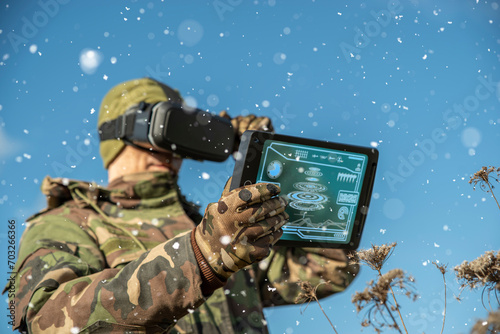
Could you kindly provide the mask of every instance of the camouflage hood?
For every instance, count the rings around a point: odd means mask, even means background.
[[[177,184],[177,177],[167,172],[146,172],[123,176],[110,183],[108,187],[101,186],[94,182],[88,182],[66,179],[68,178],[52,178],[48,176],[44,179],[41,188],[42,192],[47,198],[47,210],[56,208],[68,201],[73,200],[77,203],[83,206],[87,205],[89,201],[96,204],[103,201],[121,208],[150,208],[166,206],[176,201],[180,201],[184,204],[188,204],[180,193]]]

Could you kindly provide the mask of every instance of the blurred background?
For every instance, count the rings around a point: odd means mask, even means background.
[[[17,241],[21,236],[26,218],[45,207],[45,199],[39,189],[45,175],[92,181],[106,186],[108,180],[99,153],[96,124],[101,99],[112,86],[129,79],[149,76],[178,89],[190,105],[216,112],[226,109],[231,116],[253,114],[270,116],[277,133],[378,148],[381,156],[361,248],[397,241],[398,245],[382,271],[399,268],[414,276],[418,299],[415,303],[401,294],[398,298],[408,331],[415,333],[436,333],[441,330],[443,308],[447,302],[445,333],[468,333],[476,320],[486,317],[489,309],[499,308],[496,300],[481,299],[481,290],[463,292],[459,303],[460,286],[452,267],[481,256],[486,250],[500,250],[500,210],[490,194],[474,188],[467,182],[482,166],[499,165],[500,39],[500,1],[452,1],[286,1],[282,0],[138,1],[107,2],[97,1],[42,0],[38,1],[2,1],[0,11],[0,237],[0,268],[3,283],[8,279],[7,222],[15,220]],[[187,198],[203,207],[218,199],[235,163],[232,158],[224,163],[185,161],[180,174],[180,185]],[[266,309],[270,333],[334,332],[316,303]],[[350,299],[355,292],[363,290],[377,274],[365,266],[347,291],[320,301],[339,333],[359,333],[365,312],[357,313]],[[432,262],[448,264],[446,301],[442,277]],[[8,332],[7,304],[0,309],[0,332]],[[366,327],[364,333],[375,332]]]

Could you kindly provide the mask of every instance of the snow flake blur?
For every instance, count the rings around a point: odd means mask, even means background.
[[[80,54],[79,63],[80,61],[80,67],[85,74],[94,74],[101,63],[102,61],[102,55],[99,51],[90,49],[84,49]]]

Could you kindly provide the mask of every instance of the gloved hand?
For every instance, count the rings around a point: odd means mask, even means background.
[[[219,277],[226,279],[240,269],[263,259],[268,256],[272,247],[283,234],[281,228],[288,220],[289,216],[284,212],[287,202],[283,197],[279,197],[280,188],[274,184],[266,183],[259,183],[238,188],[228,192],[226,188],[219,201],[208,205],[201,223],[195,229],[195,241],[208,264]]]
[[[258,117],[252,114],[245,116],[238,116],[232,119],[225,110],[220,112],[219,116],[223,117],[230,120],[233,126],[235,133],[235,138],[234,151],[238,151],[241,135],[247,130],[257,130],[261,131],[274,132],[274,129],[270,118],[262,116]]]

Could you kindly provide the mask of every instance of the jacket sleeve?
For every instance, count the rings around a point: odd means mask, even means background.
[[[359,270],[359,266],[350,264],[345,251],[338,249],[308,248],[275,247],[268,258],[258,264],[257,275],[262,299],[265,306],[273,306],[289,304],[293,304],[301,291],[299,284],[302,281],[310,282],[313,287],[318,286],[316,292],[318,298],[323,298],[344,290],[353,281]]]
[[[119,268],[105,268],[103,257],[92,235],[86,232],[76,224],[69,223],[65,217],[49,214],[38,218],[36,223],[30,225],[23,235],[21,242],[17,270],[15,303],[16,307],[15,328],[33,333],[63,332],[68,333],[89,332],[102,329],[111,331],[142,330],[147,327],[154,332],[171,327],[175,322],[204,301],[200,288],[201,280],[199,269],[192,249],[189,231],[156,246],[133,261]]]

